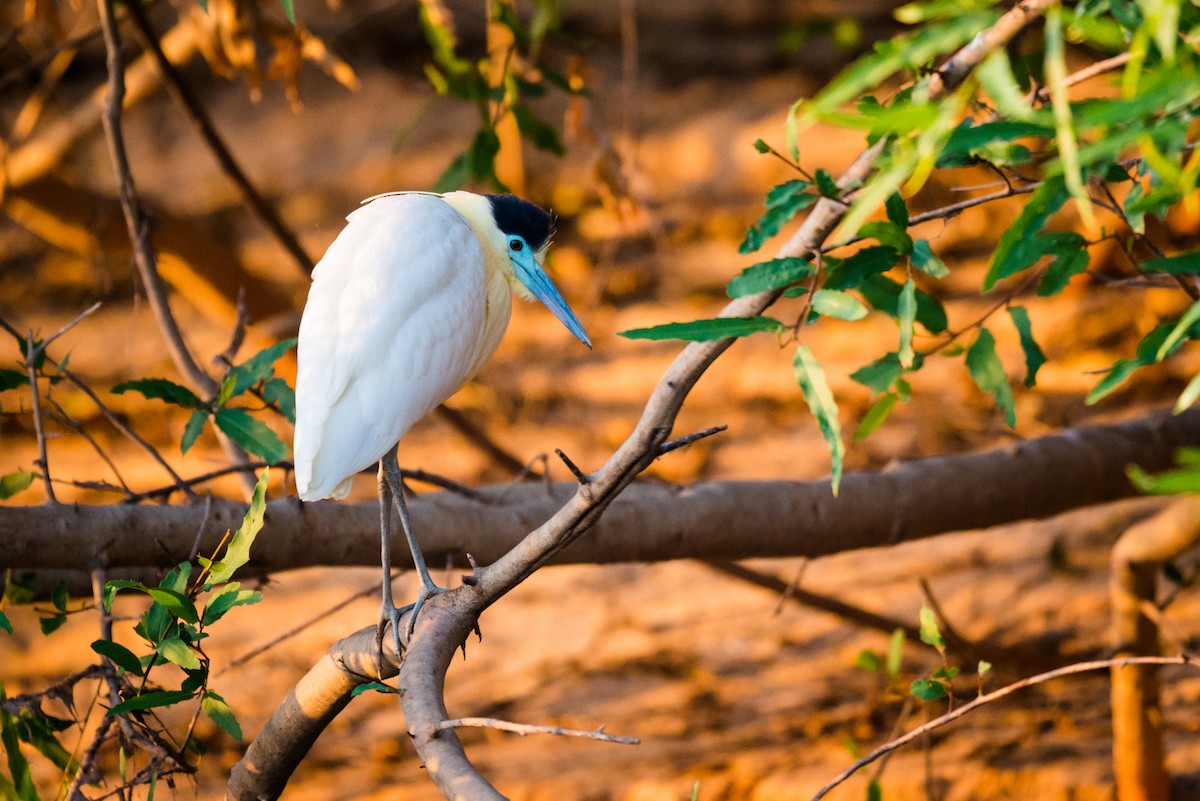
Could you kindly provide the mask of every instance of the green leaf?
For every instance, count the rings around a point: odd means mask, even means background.
[[[991,97],[996,107],[1004,116],[1016,120],[1028,120],[1034,116],[1034,112],[1013,73],[1012,66],[1006,50],[1001,48],[994,51],[980,63],[975,72],[984,91]]]
[[[922,642],[935,648],[944,653],[945,641],[940,631],[934,611],[923,603],[919,613],[919,635]]]
[[[388,694],[398,694],[398,690],[380,682],[374,681],[356,685],[351,692],[352,697],[356,697],[365,693],[373,691]]]
[[[901,366],[907,369],[911,368],[915,359],[915,353],[912,345],[912,341],[917,310],[917,301],[915,284],[910,275],[906,281],[900,293],[897,306],[897,317],[899,324],[899,347],[898,356]]]
[[[190,415],[181,438],[181,453],[186,454],[189,449],[193,446],[196,440],[203,431],[205,424],[209,417],[209,410],[205,408],[194,409]]]
[[[224,731],[236,741],[242,741],[243,735],[241,728],[235,716],[223,697],[210,690],[206,690],[203,694],[201,700],[201,709],[207,715]]]
[[[0,611],[0,628],[10,634],[13,634],[13,629],[10,621],[6,614],[2,611]]]
[[[1055,123],[1060,165],[1067,189],[1075,200],[1083,223],[1090,226],[1095,221],[1090,198],[1084,185],[1084,177],[1080,162],[1079,148],[1070,103],[1062,25],[1062,7],[1055,4],[1046,9],[1044,33],[1044,75],[1050,93],[1051,105]]]
[[[828,171],[819,168],[814,175],[815,183],[819,195],[836,200],[840,200],[841,194],[841,190],[836,181]]]
[[[1138,368],[1156,362],[1162,345],[1174,327],[1172,323],[1165,323],[1158,326],[1146,335],[1140,342],[1134,357],[1118,359],[1087,396],[1084,402],[1088,405],[1092,405],[1111,393],[1127,380]]]
[[[220,619],[232,608],[236,606],[254,604],[262,600],[262,593],[257,591],[240,589],[240,582],[230,582],[209,599],[205,606],[201,624],[208,626]]]
[[[889,639],[889,644],[886,659],[886,666],[888,675],[894,680],[898,677],[902,668],[903,653],[903,649],[906,639],[906,635],[903,628],[895,628]]]
[[[858,229],[858,236],[865,238],[874,238],[882,245],[890,248],[902,255],[910,253],[913,249],[913,241],[904,228],[891,221],[873,221],[865,224]],[[894,194],[890,197],[898,197],[898,194]]]
[[[898,395],[888,392],[879,398],[863,418],[854,434],[854,441],[861,441],[878,429],[891,413],[898,399]]]
[[[983,660],[979,660],[977,667],[977,674],[981,677],[990,672],[993,666],[990,662]]]
[[[232,440],[248,452],[258,456],[270,463],[280,462],[288,456],[289,449],[270,428],[243,409],[242,408],[218,408],[214,414],[214,420],[218,428]]]
[[[295,424],[295,394],[293,389],[283,378],[274,378],[264,384],[263,391],[263,397],[266,402],[275,404],[284,415],[291,423]]]
[[[26,373],[4,368],[0,368],[0,391],[14,389],[28,384],[28,377]]]
[[[39,801],[39,796],[31,774],[29,763],[20,750],[17,718],[0,707],[0,742],[6,755],[8,767],[16,797],[22,801]],[[0,700],[6,700],[2,688],[0,688]]]
[[[155,649],[157,653],[167,660],[188,670],[196,670],[201,668],[201,662],[194,651],[178,637],[168,637],[158,643]]]
[[[230,398],[241,395],[254,386],[271,378],[274,373],[274,364],[289,350],[296,346],[298,339],[292,338],[278,342],[260,351],[250,358],[230,369],[223,383],[221,395],[221,405]],[[229,390],[225,389],[224,384],[229,384]]]
[[[1144,271],[1157,271],[1172,274],[1195,274],[1200,273],[1200,251],[1190,253],[1153,259],[1143,262],[1141,266]]]
[[[812,413],[827,444],[831,457],[831,482],[833,494],[837,495],[842,473],[845,448],[841,438],[837,404],[827,382],[824,370],[806,345],[799,345],[793,361],[796,377],[802,394]]]
[[[1008,145],[1015,139],[1027,137],[1046,138],[1054,135],[1053,125],[1009,120],[984,123],[973,125],[968,119],[954,129],[945,143],[937,162],[938,167],[964,166],[973,162],[976,155],[989,150],[998,145]]]
[[[754,148],[761,154],[766,154],[770,153],[771,149],[769,145],[767,145],[763,139],[759,138],[753,144]]]
[[[538,149],[562,156],[565,152],[562,142],[557,131],[552,127],[536,117],[531,110],[522,105],[515,105],[512,110],[522,137],[534,144]]]
[[[148,399],[156,399],[186,408],[198,408],[205,404],[189,389],[166,379],[158,378],[149,378],[122,382],[111,389],[112,394],[123,394],[131,390],[138,392]]]
[[[265,496],[269,475],[269,468],[263,470],[256,484],[254,492],[241,526],[232,536],[221,559],[221,565],[212,570],[206,584],[210,587],[230,580],[235,572],[249,561],[249,550],[262,527],[265,514],[266,501]]]
[[[163,587],[146,587],[145,591],[167,610],[170,614],[189,623],[199,623],[199,615],[192,601],[183,593]]]
[[[870,672],[877,672],[881,670],[883,666],[883,662],[880,656],[870,649],[864,649],[859,652],[854,661],[853,666]]]
[[[903,232],[909,227],[909,213],[905,202],[902,196],[897,192],[889,196],[886,202],[885,207],[888,218],[891,222]],[[881,242],[883,245],[888,243]]]
[[[31,485],[35,477],[35,473],[22,469],[16,471],[0,477],[0,500],[11,498]]]
[[[1062,177],[1058,176],[1046,179],[1030,196],[1015,222],[1001,234],[983,283],[984,291],[990,290],[997,281],[1015,274],[1033,265],[1046,254],[1043,243],[1038,242],[1034,235],[1043,228],[1047,219],[1061,207],[1069,195]]]
[[[1200,468],[1193,466],[1165,471],[1154,475],[1149,474],[1137,465],[1128,465],[1126,472],[1132,484],[1140,491],[1147,494],[1189,494],[1200,493]]]
[[[943,682],[930,679],[914,680],[911,685],[912,694],[919,700],[924,701],[937,701],[945,698],[948,694],[947,687]]]
[[[864,318],[868,313],[868,309],[858,300],[845,292],[837,290],[822,289],[813,294],[812,309],[820,315],[850,321],[854,321]]]
[[[1173,412],[1178,414],[1192,406],[1200,396],[1200,373],[1197,373],[1189,382],[1179,397],[1174,407]]]
[[[1032,387],[1036,385],[1036,374],[1046,360],[1043,352],[1033,337],[1030,320],[1026,308],[1018,306],[1010,306],[1007,311],[1019,335],[1022,348],[1025,356],[1026,372],[1024,383],[1026,387]]]
[[[59,629],[67,620],[67,616],[63,614],[57,614],[55,615],[39,617],[39,624],[43,635],[48,635]]]
[[[924,239],[919,239],[913,242],[911,257],[913,266],[935,279],[939,279],[949,275],[949,270],[939,257],[933,251],[928,241]]]
[[[110,640],[99,639],[90,644],[91,649],[98,654],[109,659],[114,664],[132,675],[141,676],[143,672],[140,660],[134,653],[125,647]]]
[[[850,378],[878,393],[884,392],[890,389],[903,372],[898,354],[893,352],[885,355],[864,366],[851,374]]]
[[[788,285],[811,275],[814,270],[813,265],[805,259],[791,257],[757,263],[743,270],[729,282],[727,289],[728,297],[735,298],[750,295]]]
[[[636,329],[619,332],[619,336],[633,339],[707,341],[744,336],[763,331],[780,332],[787,328],[783,323],[773,318],[759,316],[757,317],[735,317],[717,318],[680,323],[666,324],[650,328]]]
[[[281,4],[290,23],[294,26],[296,25],[296,20],[293,0],[280,0]]]
[[[902,286],[886,276],[877,275],[867,277],[859,288],[866,300],[874,307],[898,319],[901,317],[901,296],[903,292]],[[915,319],[928,331],[935,334],[945,330],[948,322],[945,310],[940,301],[919,289],[915,289]]]
[[[113,717],[125,714],[129,712],[168,706],[191,699],[194,693],[186,691],[155,691],[133,697],[114,706],[106,712],[106,717]]]
[[[69,596],[69,585],[65,579],[57,582],[52,589],[51,594],[51,602],[54,608],[60,612],[65,612],[68,610]]]
[[[796,179],[784,183],[772,189],[768,194],[767,210],[749,229],[739,247],[739,253],[745,254],[757,251],[767,240],[775,235],[800,211],[816,202],[817,196],[806,191],[811,186],[807,182]]]
[[[1063,290],[1074,276],[1084,271],[1088,267],[1090,255],[1083,237],[1073,232],[1040,233],[1036,238],[1045,251],[1055,256],[1042,278],[1036,294],[1042,297],[1052,296]]]
[[[432,187],[432,191],[436,193],[443,193],[455,190],[462,186],[471,176],[471,166],[468,152],[463,152],[454,158]]]
[[[1008,384],[1004,369],[995,351],[995,339],[986,328],[981,328],[978,337],[967,353],[966,362],[970,375],[980,389],[993,395],[997,404],[1005,414],[1005,421],[1010,427],[1015,426],[1016,419],[1014,401],[1011,389]]]
[[[880,246],[872,246],[860,250],[844,260],[836,261],[829,259],[830,265],[824,286],[829,289],[855,289],[860,287],[869,277],[883,273],[898,263],[901,257],[900,253],[892,248]]]

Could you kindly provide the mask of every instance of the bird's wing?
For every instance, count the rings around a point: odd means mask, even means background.
[[[413,193],[380,198],[349,215],[349,223],[317,266],[300,327],[298,357],[295,471],[301,498],[309,500],[346,492],[345,479],[380,459],[416,421],[467,381],[485,316],[483,255],[477,238],[465,219],[437,197]]]

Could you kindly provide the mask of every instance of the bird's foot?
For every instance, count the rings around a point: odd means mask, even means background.
[[[389,624],[392,632],[398,661],[402,659],[405,650],[400,637],[400,623],[404,614],[415,607],[411,604],[397,608],[390,599],[385,598],[382,608],[377,628],[376,640],[377,646],[377,670],[379,677],[383,676],[383,641]]]
[[[446,589],[439,587],[431,581],[427,581],[423,586],[415,602],[409,606],[404,608],[412,610],[408,620],[407,631],[407,636],[410,641],[414,634],[416,622],[419,614],[425,603],[429,598],[447,591]]]

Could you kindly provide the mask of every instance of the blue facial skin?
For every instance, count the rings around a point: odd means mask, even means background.
[[[573,335],[590,349],[592,345],[582,325],[540,264],[536,260],[534,253],[521,235],[507,235],[508,253],[517,277],[525,287],[553,313]]]

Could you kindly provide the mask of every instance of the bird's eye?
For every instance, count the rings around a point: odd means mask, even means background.
[[[516,252],[521,252],[524,248],[524,243],[521,239],[514,238],[509,241],[509,247],[511,251]]]

